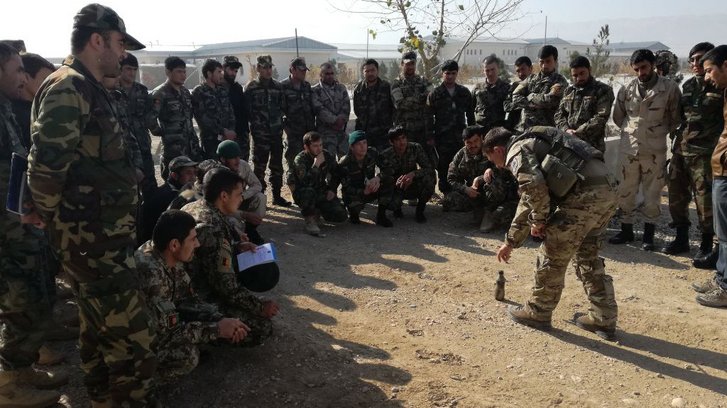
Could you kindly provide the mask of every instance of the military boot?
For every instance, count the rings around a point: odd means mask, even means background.
[[[541,320],[534,318],[530,310],[527,306],[518,306],[510,305],[507,310],[510,317],[514,322],[528,326],[539,330],[548,331],[552,329],[551,319]]]
[[[695,256],[694,259],[706,258],[712,253],[714,245],[713,244],[713,234],[709,233],[703,233],[701,237],[700,247],[698,252]]]
[[[16,370],[17,376],[17,383],[26,385],[40,389],[55,389],[68,383],[68,376],[64,374],[54,374],[46,371],[36,370],[31,367],[27,367]]]
[[[669,242],[663,249],[662,252],[669,255],[674,255],[682,253],[689,252],[689,239],[688,234],[689,226],[680,226],[676,228],[676,235],[673,241]]]
[[[415,219],[417,223],[425,223],[427,220],[424,214],[424,213],[426,206],[426,201],[424,200],[419,200],[418,204],[417,205],[415,215]]]
[[[18,382],[18,375],[17,371],[0,371],[0,407],[31,408],[44,408],[53,406],[59,402],[61,394],[55,391],[45,390],[41,390],[26,386]]]
[[[611,326],[604,326],[599,324],[590,316],[586,314],[580,313],[576,313],[573,319],[574,323],[580,328],[594,333],[605,340],[614,341],[616,337],[616,330],[615,325]]]
[[[654,242],[655,224],[651,223],[644,223],[644,229],[642,239],[642,249],[646,251],[654,251]]]
[[[482,218],[480,224],[480,232],[484,233],[488,233],[493,231],[496,226],[493,217],[493,213],[488,210],[484,210]]]
[[[703,282],[699,283],[692,283],[691,287],[695,292],[700,293],[707,293],[715,289],[719,288],[718,284],[714,276]]]
[[[360,224],[360,222],[359,211],[349,209],[349,222],[356,225]]]
[[[701,305],[711,307],[727,307],[727,291],[726,291],[720,287],[718,287],[706,293],[700,294],[696,296],[696,301]]]
[[[273,190],[273,205],[284,207],[289,207],[293,204],[291,202],[282,197],[281,192],[281,188],[279,187],[274,187]]]
[[[387,218],[386,213],[386,207],[379,205],[378,207],[376,220],[376,224],[380,226],[388,228],[393,227],[393,223]]]
[[[611,244],[623,244],[627,242],[632,242],[634,239],[633,224],[629,224],[621,223],[621,231],[616,235],[610,238],[608,241]]]
[[[305,219],[305,231],[309,234],[315,236],[319,236],[321,231],[316,220],[316,216],[306,216]]]
[[[700,258],[695,257],[692,262],[692,263],[695,268],[712,270],[716,268],[717,261],[719,257],[719,246],[715,246],[712,251],[704,257]]]
[[[258,226],[251,223],[245,222],[245,233],[248,237],[249,241],[259,246],[264,244],[265,242],[264,238],[260,234],[257,229]]]
[[[65,356],[62,354],[53,350],[45,344],[40,347],[38,351],[39,355],[37,362],[38,365],[44,365],[48,366],[55,365],[59,364],[65,361]]]

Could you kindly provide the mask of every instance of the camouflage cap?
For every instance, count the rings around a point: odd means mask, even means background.
[[[198,165],[198,163],[193,161],[187,156],[179,156],[170,161],[169,167],[170,171],[175,172],[183,168],[188,167],[193,167]]]
[[[223,67],[229,67],[234,69],[238,69],[243,66],[242,65],[239,61],[239,59],[235,56],[225,56],[223,60]]]
[[[294,59],[291,62],[290,66],[300,70],[309,70],[309,68],[308,68],[304,57],[298,57]]]
[[[416,52],[412,51],[409,51],[402,54],[402,63],[405,63],[414,62],[417,60],[417,56]]]
[[[108,30],[117,31],[124,35],[125,39],[125,46],[126,50],[136,50],[145,49],[144,45],[126,32],[126,28],[124,22],[115,11],[108,7],[95,3],[83,7],[75,16],[74,19],[73,28],[90,28],[102,30]]]
[[[659,50],[654,53],[656,58],[654,66],[662,68],[666,71],[665,74],[676,74],[678,71],[678,59],[676,55],[672,52],[668,50]]]
[[[257,65],[264,68],[271,67],[275,64],[272,63],[272,57],[269,55],[262,55],[257,57]]]

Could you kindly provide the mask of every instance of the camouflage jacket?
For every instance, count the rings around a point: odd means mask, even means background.
[[[475,123],[474,108],[472,95],[467,88],[459,84],[455,84],[454,93],[450,94],[446,87],[442,84],[434,89],[427,97],[427,105],[433,124],[429,129],[438,144],[461,145],[462,141],[461,136],[464,129],[468,124],[472,125]]]
[[[566,88],[558,108],[554,116],[556,127],[564,131],[571,129],[575,130],[575,136],[584,140],[600,151],[605,152],[606,123],[610,117],[612,106],[615,98],[612,87],[591,77],[583,88],[572,85]]]
[[[498,78],[494,84],[489,84],[486,82],[477,84],[473,92],[475,120],[477,124],[484,127],[488,130],[496,127],[505,125],[505,110],[504,103],[510,93],[510,84]]]
[[[475,155],[468,154],[466,147],[464,147],[457,152],[449,165],[447,176],[447,180],[452,186],[454,190],[464,194],[465,188],[471,186],[475,178],[483,175],[485,170],[489,168],[495,169],[494,164],[489,161],[481,152]]]
[[[506,122],[505,127],[511,130],[515,130],[520,128],[521,121],[522,115],[522,109],[515,107],[513,101],[513,95],[514,91],[519,87],[520,81],[516,81],[510,85],[507,96],[503,103],[504,109],[506,113]]]
[[[128,104],[126,98],[126,94],[118,89],[116,89],[109,92],[112,98],[118,119],[124,131],[124,136],[127,143],[132,162],[136,168],[143,171],[143,164],[139,142],[131,129],[130,117],[127,110]]]
[[[355,129],[365,131],[369,137],[385,137],[393,122],[394,108],[391,93],[391,85],[386,81],[379,78],[373,87],[368,87],[365,80],[360,81],[353,90],[353,106],[356,117]]]
[[[351,152],[340,159],[338,166],[338,172],[336,180],[336,188],[339,182],[342,187],[342,195],[345,196],[357,197],[362,196],[364,191],[367,180],[372,179],[376,176],[376,166],[378,159],[378,152],[370,146],[362,162],[357,161]]]
[[[724,102],[723,93],[714,87],[712,83],[704,80],[704,76],[694,76],[686,81],[682,87],[683,91],[681,101],[681,106],[683,110],[684,121],[680,130],[681,138],[681,153],[687,155],[711,155],[724,127],[724,119],[722,108]]]
[[[142,151],[151,149],[151,139],[149,133],[149,129],[154,129],[157,125],[156,111],[153,108],[153,101],[147,87],[135,81],[130,88],[119,87],[119,89],[124,95],[125,108],[131,133],[134,135]]]
[[[6,271],[19,274],[18,265],[10,260],[15,254],[9,253],[10,248],[17,246],[18,242],[24,240],[26,233],[18,215],[6,211],[6,204],[10,174],[11,154],[16,153],[26,157],[27,153],[21,142],[21,130],[17,123],[13,114],[10,102],[0,92],[0,229],[3,233],[0,237],[0,276]]]
[[[393,185],[400,176],[413,171],[417,175],[423,175],[432,176],[434,172],[431,161],[427,156],[422,146],[419,143],[409,142],[407,148],[402,156],[397,155],[393,147],[388,148],[379,155],[378,166],[380,170],[381,184]]]
[[[190,158],[194,160],[204,157],[201,148],[198,137],[194,129],[192,121],[193,115],[192,98],[188,89],[182,86],[178,92],[167,81],[152,91],[153,107],[157,117],[158,125],[151,133],[162,137],[162,144],[167,145],[179,144],[186,147],[183,151],[190,151]]]
[[[47,78],[36,94],[33,106],[31,135],[33,142],[29,157],[28,182],[36,208],[47,224],[51,240],[56,248],[62,251],[65,260],[69,255],[76,256],[82,252],[94,256],[132,244],[134,240],[136,207],[138,202],[136,172],[128,153],[127,142],[108,93],[79,60],[68,61]],[[82,282],[98,279],[94,276],[73,276],[77,281]]]
[[[204,200],[203,185],[197,181],[193,183],[189,183],[184,186],[180,189],[178,194],[169,204],[167,209],[182,209],[185,205],[200,200]]]
[[[222,85],[227,91],[234,115],[235,125],[235,131],[239,137],[247,137],[249,132],[248,116],[249,112],[249,107],[247,106],[247,102],[244,96],[244,91],[242,85],[234,80],[231,84],[226,78]]]
[[[197,235],[200,245],[195,251],[195,255],[190,265],[189,271],[192,279],[193,287],[203,300],[220,305],[222,311],[230,309],[243,310],[253,314],[259,314],[262,310],[262,302],[246,289],[238,284],[236,270],[236,246],[239,241],[239,237],[226,220],[225,216],[216,208],[203,199],[186,205],[181,209],[193,216],[197,222],[196,229]]]
[[[278,81],[272,79],[266,80],[261,80],[257,79],[249,82],[245,89],[245,97],[249,110],[248,115],[251,134],[256,135],[276,136],[282,135],[283,127],[283,114],[287,109],[282,87]]]
[[[402,76],[394,80],[391,85],[391,93],[395,111],[394,120],[394,124],[404,126],[410,134],[409,137],[415,137],[417,134],[426,135],[427,131],[426,126],[430,121],[429,111],[426,109],[427,97],[433,89],[432,83],[417,74],[409,78],[406,78]]]
[[[522,81],[513,92],[512,99],[512,107],[522,109],[522,128],[526,129],[533,126],[555,126],[554,115],[560,103],[564,91],[568,84],[566,79],[559,72],[555,71],[548,75],[542,73],[534,74]],[[558,92],[552,93],[553,88],[557,84],[561,86]]]
[[[304,150],[295,156],[293,168],[289,170],[288,185],[295,185],[296,189],[303,187],[312,188],[318,192],[323,193],[327,191],[336,191],[338,185],[337,182],[338,172],[336,158],[332,154],[325,150],[323,152],[325,158],[324,163],[317,167],[313,166],[314,161],[314,157]]]
[[[346,87],[336,81],[333,85],[328,85],[321,82],[312,87],[312,95],[313,107],[316,117],[316,130],[320,132],[344,132],[350,116],[350,101]],[[344,118],[344,128],[341,130],[336,129],[334,124],[340,118]]]
[[[310,83],[306,81],[302,82],[297,89],[289,77],[281,82],[286,103],[284,106],[284,126],[286,134],[301,136],[310,131],[315,130],[315,115],[313,107],[313,95]]]
[[[213,88],[204,82],[194,88],[192,92],[192,99],[193,113],[200,130],[200,139],[204,141],[215,140],[220,140],[220,137],[223,133],[224,129],[231,130],[235,130],[235,118],[228,94],[227,89],[221,86]]]
[[[152,241],[147,241],[135,251],[135,258],[141,291],[150,310],[151,326],[155,331],[161,348],[168,344],[201,344],[213,341],[218,338],[217,322],[222,316],[214,305],[202,302],[194,293],[191,286],[191,280],[181,263],[171,269],[165,262],[160,252],[156,250]],[[185,310],[182,314],[178,308],[179,304]],[[189,313],[197,309],[198,313]]]

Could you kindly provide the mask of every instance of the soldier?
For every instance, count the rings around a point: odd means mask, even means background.
[[[553,312],[559,302],[564,285],[564,277],[569,262],[573,257],[577,278],[581,280],[591,305],[587,314],[576,313],[574,317],[575,324],[608,340],[614,340],[617,321],[617,306],[611,277],[605,273],[604,259],[598,256],[601,238],[615,207],[615,180],[604,163],[602,153],[585,142],[556,129],[538,126],[513,139],[511,133],[503,128],[492,129],[485,137],[484,147],[487,158],[501,168],[509,168],[519,183],[521,196],[516,215],[506,236],[506,242],[499,248],[497,256],[499,262],[508,262],[513,249],[521,246],[530,234],[544,239],[539,249],[532,296],[523,306],[509,306],[508,313],[514,322],[549,331]],[[555,204],[555,213],[551,216],[551,203]]]
[[[121,99],[125,104],[124,108],[128,119],[128,126],[138,145],[141,158],[144,178],[141,183],[142,194],[146,197],[150,196],[158,186],[151,150],[151,137],[148,131],[156,127],[156,118],[152,100],[147,87],[136,81],[136,77],[139,65],[137,59],[134,55],[127,53],[127,57],[121,62],[121,74],[119,78],[119,90],[125,97]]]
[[[219,160],[224,166],[240,175],[243,179],[245,183],[245,188],[243,192],[243,201],[241,205],[240,210],[235,218],[244,221],[244,232],[250,241],[258,245],[265,244],[264,240],[257,230],[258,226],[262,224],[266,213],[266,206],[267,198],[262,192],[262,186],[252,170],[249,164],[240,158],[242,153],[239,149],[239,145],[233,141],[223,141],[217,148],[217,156]]]
[[[168,166],[169,162],[176,157],[184,155],[194,160],[198,160],[204,156],[200,146],[199,140],[192,124],[193,112],[191,93],[184,85],[187,76],[186,71],[186,64],[181,58],[172,56],[165,59],[165,69],[167,80],[152,91],[153,105],[154,112],[157,118],[158,124],[152,131],[153,135],[161,136],[162,146],[160,170],[162,178],[167,179],[169,170]]]
[[[497,169],[495,165],[486,159],[482,151],[482,138],[486,133],[483,126],[470,126],[463,131],[462,136],[464,147],[457,152],[448,169],[447,179],[454,189],[445,196],[442,202],[443,211],[474,211],[475,219],[480,225],[480,232],[490,232],[501,225],[509,225],[513,217],[518,200],[517,183],[509,172]]]
[[[353,224],[361,224],[359,215],[367,203],[377,200],[380,184],[380,177],[376,173],[378,154],[375,149],[368,147],[368,138],[365,132],[361,130],[357,130],[349,134],[349,153],[339,161],[337,179],[341,183],[343,202],[349,214],[349,221]]]
[[[712,201],[714,216],[714,228],[719,243],[715,277],[704,283],[692,286],[696,291],[701,293],[696,297],[696,301],[701,305],[713,307],[727,307],[727,240],[727,162],[726,158],[727,144],[727,103],[723,107],[723,117],[726,121],[722,132],[712,155],[711,166],[713,180],[712,189]],[[700,60],[703,65],[706,81],[712,82],[717,89],[723,89],[723,97],[727,97],[727,45],[719,45],[705,54]]]
[[[235,80],[242,65],[236,56],[225,56],[223,61],[223,74],[224,80],[221,86],[226,89],[233,109],[235,128],[234,130],[237,136],[235,140],[238,144],[242,153],[241,158],[249,162],[250,146],[248,116],[249,108],[245,99],[242,85]]]
[[[112,9],[96,4],[89,4],[76,14],[71,35],[72,55],[59,69],[48,77],[39,90],[33,105],[31,138],[33,142],[29,157],[28,182],[36,212],[49,229],[53,247],[60,253],[63,266],[75,290],[81,324],[79,347],[85,383],[93,406],[146,406],[155,404],[152,378],[156,364],[151,347],[155,335],[148,326],[148,311],[141,300],[134,275],[135,208],[138,201],[136,175],[126,149],[126,142],[116,114],[101,83],[103,76],[117,74],[126,49],[137,50],[145,47],[126,32],[124,22]]]
[[[377,224],[387,227],[392,225],[391,221],[386,217],[386,209],[393,210],[395,218],[403,218],[403,212],[401,208],[403,199],[417,199],[415,218],[418,223],[427,222],[424,213],[427,201],[433,196],[436,180],[431,161],[427,156],[422,146],[414,142],[408,142],[407,133],[403,127],[395,127],[389,131],[388,136],[392,146],[380,154],[378,166],[381,172],[381,182],[377,220]]]
[[[710,167],[710,158],[724,125],[724,119],[722,115],[723,96],[711,82],[704,80],[704,69],[700,62],[701,57],[715,47],[710,43],[699,43],[690,50],[689,59],[692,71],[696,75],[684,83],[681,102],[684,118],[673,144],[668,177],[669,208],[672,219],[670,226],[676,228],[676,238],[664,247],[663,252],[669,254],[676,254],[689,251],[689,238],[688,233],[690,224],[688,207],[693,195],[697,211],[700,229],[702,233],[700,248],[693,261],[694,266],[713,269],[716,261],[716,250],[713,256],[713,245],[714,235],[711,192],[712,186],[712,173]]]
[[[143,169],[143,162],[137,139],[131,132],[129,123],[129,116],[126,109],[127,105],[126,96],[119,89],[119,76],[116,74],[103,76],[101,83],[108,92],[111,97],[118,121],[124,133],[124,137],[127,143],[127,150],[131,158],[132,163],[136,169],[137,181],[141,182],[144,178]]]
[[[283,146],[282,138],[283,124],[283,114],[286,110],[285,99],[282,88],[279,82],[272,78],[272,60],[270,55],[257,57],[257,66],[258,78],[250,81],[245,89],[245,98],[250,110],[248,114],[253,144],[253,158],[254,172],[261,183],[264,192],[267,186],[265,179],[265,173],[269,160],[270,174],[270,181],[273,191],[273,205],[287,207],[293,204],[281,197],[281,190],[283,182],[283,168],[282,164]]]
[[[391,83],[391,94],[395,110],[394,119],[394,125],[405,128],[408,139],[422,146],[432,162],[432,167],[436,167],[436,154],[434,150],[434,134],[428,131],[427,125],[431,123],[431,117],[426,107],[427,97],[433,89],[432,84],[426,79],[416,73],[416,64],[417,54],[413,50],[402,54],[401,75]]]
[[[152,311],[151,323],[157,334],[157,342],[155,346],[158,361],[157,376],[165,383],[190,373],[198,365],[200,354],[198,345],[215,342],[224,339],[234,344],[243,340],[246,336],[249,328],[237,318],[223,317],[215,305],[201,301],[191,288],[191,280],[184,268],[183,263],[191,262],[195,249],[200,246],[195,229],[196,223],[192,216],[180,210],[171,210],[162,214],[156,224],[152,238],[139,247],[135,254],[140,284],[147,303]]]
[[[504,108],[507,114],[506,127],[512,131],[516,130],[520,126],[522,115],[522,109],[513,106],[513,92],[517,89],[521,82],[525,81],[532,74],[532,62],[528,56],[522,56],[517,58],[514,64],[518,81],[513,82],[510,86],[506,100],[504,102]]]
[[[299,57],[292,60],[289,68],[290,76],[281,82],[285,99],[284,125],[287,147],[286,145],[285,156],[289,168],[293,167],[295,158],[303,149],[303,137],[306,133],[315,129],[315,114],[313,108],[313,96],[311,86],[309,82],[305,80],[306,74],[309,70],[303,57]]]
[[[314,131],[306,134],[303,139],[305,149],[297,155],[294,162],[294,167],[289,170],[288,183],[292,188],[294,201],[301,209],[301,213],[305,221],[305,230],[309,235],[320,236],[319,218],[322,215],[326,221],[337,223],[345,221],[347,217],[346,211],[336,195],[337,185],[337,163],[334,156],[323,148],[322,136]]]
[[[320,79],[319,83],[312,87],[313,99],[313,106],[316,117],[316,130],[322,136],[324,149],[339,158],[343,157],[348,150],[347,139],[345,131],[350,115],[350,100],[346,88],[336,80],[336,74],[332,64],[327,62],[321,64]]]
[[[609,239],[609,243],[620,244],[634,240],[633,225],[637,208],[636,201],[637,193],[641,189],[643,196],[643,202],[639,209],[645,220],[642,249],[650,251],[654,249],[654,241],[655,223],[660,214],[660,198],[664,183],[664,171],[666,159],[667,135],[675,131],[681,122],[680,111],[680,101],[681,93],[676,83],[659,76],[654,71],[655,55],[649,49],[641,49],[634,52],[629,61],[638,77],[619,90],[613,112],[614,123],[621,129],[621,140],[619,150],[622,179],[618,191],[618,205],[622,212],[621,231]]]
[[[368,146],[373,147],[380,153],[390,146],[387,137],[388,130],[392,127],[394,110],[393,102],[391,96],[391,86],[389,82],[379,77],[379,63],[374,59],[366,59],[362,65],[363,78],[355,87],[353,93],[353,106],[356,117],[355,129],[364,131],[368,140]]]
[[[433,120],[433,124],[430,128],[434,135],[435,145],[438,151],[437,172],[439,176],[439,190],[445,194],[450,192],[452,188],[447,179],[447,171],[452,159],[461,146],[461,135],[466,126],[475,124],[474,105],[472,95],[466,87],[456,83],[459,68],[457,62],[453,60],[446,60],[442,66],[442,84],[434,89],[427,97],[427,107]]]
[[[578,56],[571,61],[570,68],[573,85],[568,86],[564,92],[563,97],[555,114],[556,127],[572,135],[584,140],[603,153],[605,153],[605,134],[606,124],[610,116],[614,97],[613,90],[610,86],[599,81],[592,77],[590,62],[585,56]]]
[[[217,305],[222,314],[239,318],[250,328],[246,344],[255,345],[262,343],[272,332],[272,323],[270,319],[278,313],[278,305],[272,301],[261,301],[237,281],[244,281],[244,275],[236,273],[236,253],[247,251],[255,251],[256,245],[241,239],[233,228],[227,222],[226,217],[234,215],[240,206],[245,183],[238,174],[226,168],[210,170],[204,177],[204,199],[186,205],[181,209],[195,217],[197,237],[201,245],[196,250],[189,270],[193,287],[203,300]],[[249,286],[264,287],[263,291],[267,291],[277,284],[278,275],[264,274],[253,277],[262,281]]]
[[[38,89],[47,76],[56,70],[54,65],[44,58],[37,54],[29,53],[23,53],[21,57],[25,71],[26,77],[26,81],[20,94],[19,98],[13,99],[12,104],[13,112],[22,132],[22,139],[23,145],[29,148],[30,144],[30,118],[33,99]]]
[[[213,59],[207,59],[202,68],[204,82],[193,89],[192,94],[192,103],[194,117],[200,129],[200,138],[206,159],[215,158],[218,144],[224,140],[236,140],[237,136],[235,132],[235,118],[226,88],[221,86],[224,80],[223,75],[223,69],[221,63]]]
[[[504,126],[506,113],[504,108],[504,104],[510,92],[510,84],[499,78],[499,65],[502,61],[493,54],[484,59],[482,63],[484,75],[487,81],[476,85],[473,93],[475,117],[476,123],[484,128],[485,133],[495,127]]]
[[[554,115],[560,103],[564,90],[568,85],[567,80],[557,71],[558,49],[551,45],[545,45],[540,50],[538,55],[541,71],[537,74],[530,75],[527,79],[523,80],[513,92],[512,101],[512,109],[522,109],[521,129],[526,129],[533,126],[555,126]]]
[[[0,43],[0,228],[3,232],[0,237],[0,322],[2,326],[0,333],[0,406],[45,407],[54,405],[61,398],[58,392],[47,390],[59,387],[68,381],[68,377],[35,370],[31,366],[38,358],[38,352],[44,341],[44,332],[41,326],[52,318],[50,300],[44,293],[49,279],[47,269],[42,267],[42,247],[44,240],[42,234],[35,231],[36,227],[43,227],[34,211],[25,217],[5,211],[11,165],[12,152],[26,156],[28,145],[23,143],[22,131],[12,111],[10,99],[18,99],[25,88],[26,78],[22,60],[17,51],[8,44]],[[37,225],[30,225],[35,220]]]
[[[668,50],[659,50],[654,53],[656,58],[655,65],[657,74],[666,78],[672,80],[678,84],[683,80],[683,75],[679,73],[680,69],[677,56],[672,52]]]
[[[192,182],[189,182],[180,189],[179,193],[171,202],[166,209],[180,209],[187,204],[204,199],[203,179],[207,172],[215,168],[222,168],[226,167],[217,159],[208,159],[198,163],[195,176],[196,179]]]

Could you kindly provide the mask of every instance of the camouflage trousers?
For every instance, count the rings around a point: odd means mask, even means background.
[[[617,307],[612,279],[605,271],[603,259],[598,256],[603,234],[615,208],[615,191],[609,184],[583,188],[578,187],[557,206],[555,213],[551,218],[564,221],[549,223],[546,228],[546,237],[539,249],[536,267],[532,295],[526,303],[537,320],[550,320],[553,312],[559,302],[564,287],[565,275],[568,264],[572,259],[578,279],[582,282],[586,294],[591,304],[589,314],[599,325],[615,327],[617,318]]]
[[[271,320],[253,312],[247,309],[232,306],[224,307],[220,310],[225,316],[238,318],[250,328],[248,335],[242,341],[235,346],[246,347],[260,345],[272,335],[273,327]],[[225,340],[218,340],[218,344],[223,344],[232,345]]]
[[[169,342],[160,344],[156,347],[156,351],[158,366],[156,376],[161,384],[171,383],[175,380],[190,373],[198,366],[200,357],[200,352],[197,345],[187,342]]]
[[[157,183],[154,165],[154,160],[151,151],[151,136],[149,136],[148,131],[144,130],[145,133],[142,133],[142,137],[137,137],[137,139],[141,155],[142,163],[142,170],[144,175],[144,179],[141,183],[141,187],[142,193],[146,196],[150,196],[156,189],[158,185]]]
[[[201,138],[201,144],[202,150],[204,154],[204,159],[218,159],[217,152],[217,148],[221,141],[215,137]]]
[[[430,160],[433,169],[437,169],[439,160],[439,154],[435,146],[435,142],[433,138],[428,138],[426,134],[424,129],[419,129],[411,130],[407,127],[407,137],[409,141],[419,143],[423,148],[427,156]],[[446,171],[445,174],[445,179],[446,177]],[[436,179],[435,184],[436,186]]]
[[[445,194],[452,191],[452,186],[447,180],[448,168],[453,159],[456,154],[462,147],[461,144],[456,145],[452,143],[438,143],[437,146],[438,158],[436,167],[438,176],[438,187],[440,191]]]
[[[280,190],[283,183],[283,147],[282,134],[269,135],[263,134],[252,134],[253,163],[254,173],[262,184],[263,191],[267,189],[267,184],[265,180],[265,173],[269,165],[270,171],[270,183],[274,190]]]
[[[338,132],[326,130],[321,132],[321,137],[323,148],[333,155],[339,160],[347,154],[349,148],[347,136],[344,131]]]
[[[497,226],[509,226],[515,214],[518,204],[518,200],[494,200],[488,199],[486,194],[482,193],[474,199],[458,191],[452,191],[446,194],[442,201],[443,211],[453,211],[460,212],[479,211],[486,210],[491,212],[493,220]]]
[[[669,168],[668,180],[669,208],[672,219],[671,227],[681,227],[690,225],[689,216],[689,204],[693,199],[695,203],[701,232],[705,234],[714,234],[712,204],[712,172],[710,164],[711,157],[702,155],[688,155],[674,154],[671,158]]]
[[[113,406],[154,406],[153,377],[156,367],[156,357],[151,348],[155,335],[149,324],[149,313],[139,291],[135,287],[133,248],[129,246],[116,250],[106,251],[94,258],[80,253],[64,255],[63,266],[70,276],[88,276],[96,273],[98,279],[88,282],[73,282],[79,308],[80,328],[79,349],[81,360],[81,367],[85,373],[84,381],[91,400],[99,402],[110,401]]]
[[[247,212],[251,212],[261,217],[264,217],[266,213],[267,200],[267,196],[262,193],[257,193],[248,198],[243,200],[240,209]]]
[[[287,162],[288,168],[293,168],[294,164],[294,160],[297,154],[303,151],[303,138],[304,134],[294,133],[293,132],[289,133],[286,130],[285,135],[285,158]]]
[[[379,196],[378,190],[376,193],[365,195],[367,194],[362,194],[350,193],[342,189],[342,196],[344,205],[349,212],[350,213],[357,214],[361,212],[364,208],[367,203],[371,203],[377,200]]]
[[[405,191],[392,184],[386,183],[382,183],[379,192],[379,205],[385,207],[390,210],[396,210],[401,208],[404,199],[415,199],[426,202],[432,197],[435,187],[435,179],[433,171],[425,172],[420,171],[416,174],[412,183]]]
[[[345,221],[347,218],[347,213],[339,198],[335,197],[331,200],[326,199],[327,192],[322,192],[310,187],[304,186],[296,186],[293,192],[293,198],[297,206],[301,208],[301,212],[304,217],[316,215],[321,215],[327,221],[336,223]]]
[[[622,180],[618,188],[618,206],[622,211],[621,223],[630,224],[634,223],[637,211],[642,215],[644,223],[655,223],[660,215],[661,193],[665,184],[665,154],[643,153],[638,153],[634,155],[622,155],[620,159],[622,176]],[[638,207],[636,200],[640,187],[643,195],[643,203]]]
[[[240,148],[241,154],[241,159],[249,163],[250,149],[250,136],[248,132],[238,133],[236,139],[235,139],[237,143]]]

